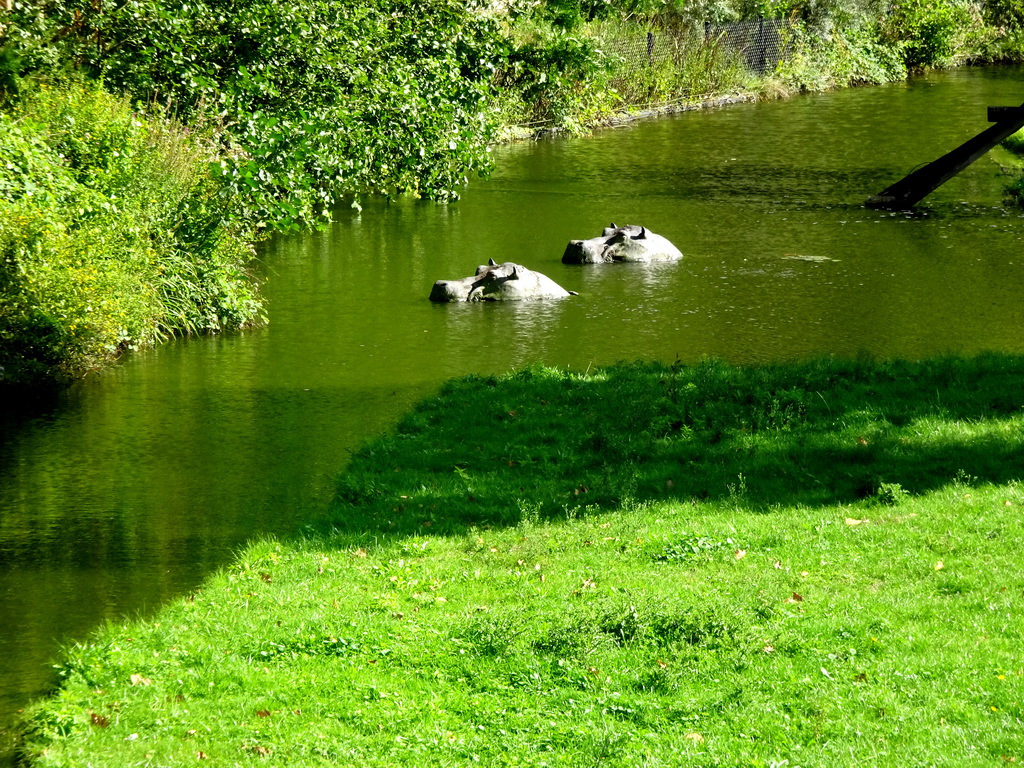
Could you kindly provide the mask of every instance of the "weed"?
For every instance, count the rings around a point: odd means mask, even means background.
[[[906,490],[898,483],[881,483],[878,488],[875,494],[878,503],[885,505],[892,506],[899,504],[910,496],[910,493]]]
[[[731,540],[717,541],[705,536],[695,535],[688,535],[679,538],[669,543],[653,555],[653,559],[658,562],[675,563],[682,563],[720,553],[731,547]]]

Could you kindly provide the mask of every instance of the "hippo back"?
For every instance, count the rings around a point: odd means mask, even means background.
[[[496,301],[494,300],[515,301],[551,298],[563,298],[571,294],[546,276],[511,262],[505,263],[491,267],[480,277],[468,300]]]

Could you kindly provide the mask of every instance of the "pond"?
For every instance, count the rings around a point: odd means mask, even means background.
[[[931,195],[916,215],[865,209],[864,199],[985,128],[986,106],[1020,103],[1022,68],[980,68],[923,77],[907,83],[689,113],[639,122],[579,139],[556,138],[495,149],[496,171],[490,179],[471,184],[460,202],[446,206],[414,201],[364,201],[362,212],[344,208],[329,230],[271,241],[261,255],[272,324],[262,331],[174,342],[132,357],[110,373],[85,381],[44,414],[0,422],[0,729],[8,730],[16,711],[53,684],[51,662],[61,643],[83,638],[97,623],[146,612],[195,587],[252,536],[293,534],[323,511],[336,476],[360,442],[389,428],[404,411],[448,378],[468,373],[499,373],[535,362],[581,369],[631,358],[694,362],[709,356],[740,364],[794,360],[823,355],[917,358],[993,350],[1024,354],[1024,221],[1020,210],[1002,206],[1004,178],[990,155]],[[427,300],[433,280],[466,276],[488,259],[516,261],[551,277],[579,296],[544,304],[434,305]],[[643,224],[677,244],[686,256],[676,264],[570,267],[559,262],[567,240],[594,236],[610,222]]]

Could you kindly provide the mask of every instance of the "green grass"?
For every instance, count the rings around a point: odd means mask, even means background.
[[[353,458],[328,518],[296,540],[256,542],[198,592],[144,620],[106,627],[61,661],[61,690],[29,711],[25,752],[34,765],[178,765],[543,766],[819,766],[994,765],[1024,760],[1021,542],[1024,504],[1024,358],[988,358],[888,364],[825,362],[789,367],[625,365],[582,375],[535,367],[503,378],[468,378],[450,384]]]
[[[1024,129],[1008,136],[1002,143],[1003,146],[1015,155],[1024,155]]]

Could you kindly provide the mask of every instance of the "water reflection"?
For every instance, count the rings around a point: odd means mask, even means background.
[[[437,345],[435,352],[440,356],[454,356],[465,360],[479,354],[481,358],[494,356],[493,350],[509,361],[510,367],[520,367],[540,359],[548,358],[562,342],[564,315],[572,298],[538,302],[508,302],[460,303],[436,306],[435,313],[440,319],[439,327],[444,330],[430,340]]]

